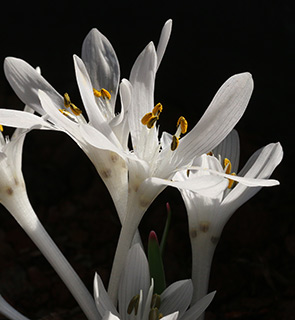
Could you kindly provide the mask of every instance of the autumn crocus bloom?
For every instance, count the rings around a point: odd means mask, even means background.
[[[171,181],[175,171],[188,166],[195,157],[207,152],[216,146],[233,128],[244,112],[252,93],[253,83],[251,75],[247,73],[235,75],[226,81],[220,88],[198,124],[186,134],[187,120],[182,116],[178,119],[176,130],[170,143],[165,132],[159,140],[157,122],[163,109],[159,103],[154,104],[154,89],[156,73],[163,56],[171,32],[171,19],[163,27],[157,50],[152,42],[147,45],[136,61],[131,71],[129,80],[123,79],[120,87],[122,110],[120,116],[114,116],[113,109],[112,94],[103,82],[104,76],[98,77],[99,73],[106,74],[107,84],[115,91],[118,75],[117,61],[113,50],[106,38],[96,32],[91,32],[83,44],[82,59],[74,56],[76,76],[83,102],[89,121],[86,121],[81,111],[71,100],[68,95],[61,97],[35,70],[22,60],[7,57],[4,65],[5,73],[9,82],[19,97],[38,112],[42,117],[21,117],[18,111],[0,110],[0,121],[7,125],[30,128],[37,123],[40,128],[64,131],[72,137],[91,159],[109,189],[123,225],[110,283],[110,290],[115,298],[122,265],[137,227],[143,215],[154,198],[168,185],[182,189],[187,188],[196,192],[208,193],[209,188],[211,197],[215,186],[215,194],[219,193],[219,185],[225,183],[216,176],[198,178],[188,183],[181,181]],[[131,138],[133,150],[129,151],[127,144],[129,131]]]
[[[93,320],[97,319],[97,312],[95,308],[94,302],[90,294],[76,273],[57,247],[44,228],[41,223],[30,204],[27,194],[21,167],[22,165],[22,154],[23,144],[26,134],[26,130],[22,129],[16,129],[12,137],[4,139],[3,135],[0,131],[0,202],[6,208],[32,240],[50,263],[65,283],[89,319]],[[1,300],[0,312],[3,306],[3,312],[11,314],[12,311],[5,302],[5,300]],[[32,111],[29,107],[26,107],[24,112],[28,117],[33,116]]]
[[[188,190],[180,190],[187,210],[189,223],[189,233],[192,249],[192,278],[195,290],[194,293],[193,301],[197,300],[207,292],[211,263],[214,252],[222,231],[226,223],[235,211],[243,204],[253,196],[264,186],[268,186],[279,185],[278,181],[269,179],[272,173],[282,159],[283,153],[280,143],[273,143],[266,146],[255,152],[240,172],[238,171],[239,157],[240,152],[239,145],[239,138],[235,129],[222,143],[208,154],[203,155],[194,161],[193,166],[205,169],[204,170],[180,172],[176,174],[178,178],[188,181],[199,176],[218,173],[225,176],[228,181],[228,185],[224,190],[220,197],[214,199],[202,196]],[[246,183],[250,181],[250,185]]]
[[[118,295],[118,305],[113,303],[106,291],[102,282],[97,273],[94,280],[94,294],[95,300],[100,316],[104,319],[114,319],[127,320],[135,319],[139,320],[158,319],[172,320],[176,319],[187,320],[195,320],[203,313],[214,297],[214,293],[210,293],[194,304],[190,304],[193,292],[193,288],[191,280],[184,280],[178,281],[172,284],[161,294],[154,293],[154,286],[153,281],[150,277],[148,261],[140,245],[135,243],[129,250],[121,276],[120,281]]]

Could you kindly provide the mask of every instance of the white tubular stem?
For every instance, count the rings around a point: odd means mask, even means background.
[[[202,298],[207,294],[210,275],[211,265],[214,253],[216,247],[216,243],[212,242],[210,233],[201,233],[196,236],[198,237],[191,238],[192,256],[192,278],[194,289],[191,305],[198,301]],[[204,320],[204,313],[197,319],[200,320]]]
[[[5,201],[4,205],[13,216],[49,262],[68,288],[89,320],[97,320],[100,318],[93,298],[77,274],[56,245],[42,225],[31,206],[31,205],[25,193],[16,194],[10,201]]]

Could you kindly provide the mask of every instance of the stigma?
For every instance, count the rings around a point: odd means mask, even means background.
[[[161,103],[159,103],[153,108],[152,112],[145,114],[141,120],[142,124],[147,126],[148,130],[149,129],[153,128],[156,122],[159,118],[160,115],[163,110],[163,107]]]
[[[188,124],[187,120],[182,116],[178,119],[177,124],[177,129],[175,134],[173,135],[171,145],[171,150],[174,151],[176,150],[179,144],[179,142],[181,134],[185,134],[187,132]]]

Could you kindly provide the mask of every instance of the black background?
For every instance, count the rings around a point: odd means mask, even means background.
[[[254,151],[268,143],[281,141],[285,153],[283,161],[272,176],[281,181],[281,186],[263,190],[234,214],[225,229],[213,262],[210,289],[219,291],[207,314],[208,319],[294,319],[295,300],[294,271],[295,247],[293,165],[293,107],[295,36],[294,5],[292,1],[235,1],[203,1],[147,2],[131,1],[105,2],[84,0],[80,2],[9,2],[3,7],[0,23],[1,62],[7,55],[22,58],[35,67],[40,65],[43,76],[61,93],[68,92],[77,105],[81,104],[74,73],[72,55],[80,53],[82,41],[91,28],[95,27],[108,37],[116,52],[121,66],[121,76],[127,78],[137,56],[150,40],[157,43],[164,21],[173,18],[172,36],[157,76],[155,101],[164,104],[164,111],[161,117],[161,129],[174,133],[176,121],[181,114],[188,119],[190,128],[195,125],[221,84],[233,74],[248,71],[254,76],[255,89],[245,114],[237,126],[241,140],[241,166]],[[70,138],[60,133],[34,131],[27,135],[24,149],[23,168],[29,196],[38,215],[48,231],[90,289],[95,271],[107,282],[120,226],[109,195],[88,159]],[[20,311],[31,318],[80,319],[84,317],[69,293],[43,257],[6,210],[1,209],[0,224],[0,293]],[[160,236],[165,219],[165,203],[169,201],[174,212],[165,258],[168,283],[190,277],[190,253],[185,210],[180,196],[176,190],[166,189],[149,209],[140,226],[145,244],[150,230],[154,229]],[[3,72],[0,72],[0,107],[22,109],[23,105],[10,89]]]

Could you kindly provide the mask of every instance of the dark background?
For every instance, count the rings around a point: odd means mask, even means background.
[[[238,1],[234,3],[223,1],[195,1],[157,2],[121,1],[116,3],[85,0],[77,3],[67,1],[34,3],[26,2],[6,3],[0,20],[1,62],[7,55],[22,58],[35,67],[40,66],[44,77],[61,93],[68,92],[77,105],[81,102],[75,80],[72,58],[73,53],[80,55],[82,41],[92,27],[96,27],[108,37],[116,51],[121,67],[121,76],[128,78],[131,67],[137,56],[149,41],[157,43],[163,23],[170,18],[174,19],[171,39],[157,76],[155,101],[163,104],[165,109],[161,117],[161,129],[174,133],[176,121],[181,114],[188,119],[190,128],[195,125],[221,84],[233,74],[248,71],[254,76],[255,88],[248,109],[237,127],[241,140],[241,166],[257,148],[272,142],[281,141],[285,151],[284,160],[272,176],[281,181],[281,186],[263,190],[235,213],[225,229],[214,258],[210,289],[219,291],[207,312],[208,319],[293,319],[295,308],[295,280],[294,273],[295,245],[293,167],[293,107],[295,37],[294,6],[293,1]],[[27,136],[24,149],[23,168],[29,196],[34,208],[47,230],[91,290],[94,272],[98,272],[107,283],[120,226],[109,195],[89,160],[70,138],[60,133],[34,131]],[[6,210],[1,209],[0,224],[0,293],[20,311],[30,318],[85,319],[80,309],[50,266]],[[174,212],[165,258],[167,281],[171,282],[190,277],[190,254],[186,214],[179,192],[168,188],[157,199],[146,214],[140,227],[145,244],[150,229],[161,234],[165,220],[165,203],[169,201]],[[0,107],[22,109],[23,105],[15,96],[5,79],[4,73],[0,72]]]

